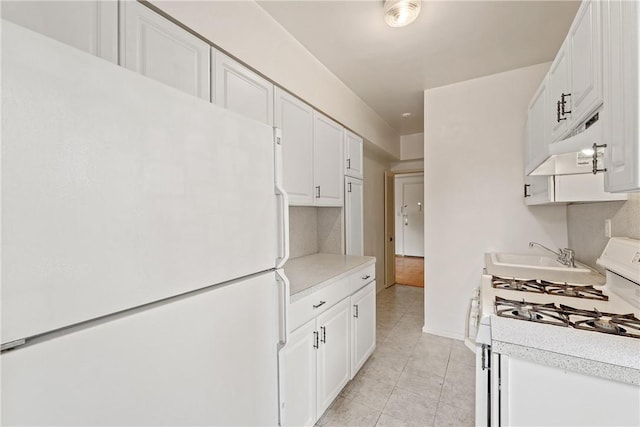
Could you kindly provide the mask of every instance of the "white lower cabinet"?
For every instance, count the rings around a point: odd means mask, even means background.
[[[358,371],[374,350],[376,341],[375,292],[375,264],[371,264],[349,275],[290,305],[287,323],[294,329],[289,335],[287,343],[279,352],[280,391],[280,421],[282,426],[310,426],[318,420],[348,382]]]
[[[317,317],[318,336],[317,361],[317,414],[320,415],[324,412],[350,379],[350,320],[349,299],[347,298]]]
[[[376,283],[373,281],[350,297],[352,310],[351,327],[351,371],[353,377],[372,353],[375,347],[376,341]]]
[[[311,320],[290,334],[287,344],[280,353],[281,391],[281,424],[288,426],[301,426],[312,425],[320,415],[324,412],[350,379],[350,351],[349,298],[346,298],[317,317]]]
[[[316,321],[314,318],[290,334],[286,345],[279,353],[280,381],[280,403],[281,425],[286,426],[304,426],[313,425],[316,419],[316,360],[317,356],[316,339]]]
[[[638,411],[638,399],[640,395],[640,387],[629,383],[624,383],[545,365],[497,353],[492,353],[492,372],[493,376],[492,393],[492,424],[508,426],[528,425],[545,426],[572,426],[587,425],[610,426],[640,426],[640,411]]]

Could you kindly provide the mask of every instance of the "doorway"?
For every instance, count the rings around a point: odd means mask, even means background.
[[[388,172],[385,177],[385,233],[386,237],[385,260],[386,269],[385,285],[400,284],[420,287],[424,287],[424,176],[423,172],[414,172],[398,173]]]

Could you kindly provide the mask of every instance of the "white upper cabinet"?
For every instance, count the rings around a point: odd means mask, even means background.
[[[584,1],[579,9],[573,23],[568,36],[571,52],[571,59],[570,76],[571,87],[569,108],[574,124],[578,124],[587,119],[589,114],[602,104],[602,63],[601,10],[600,3],[596,1]]]
[[[601,13],[600,3],[596,1],[583,1],[576,15],[566,38],[551,66],[548,76],[547,113],[551,124],[551,142],[555,142],[564,138],[579,125],[587,119],[603,103],[602,78],[602,56]]]
[[[209,61],[210,47],[207,43],[159,15],[144,5],[136,1],[121,1],[120,6],[120,62],[122,66],[195,96],[210,101],[210,82]]]
[[[282,133],[283,161],[283,180],[285,189],[289,196],[290,205],[314,205],[313,186],[313,108],[281,89],[275,88],[275,126],[281,129]]]
[[[571,117],[570,108],[570,46],[566,39],[551,66],[548,76],[547,119],[551,124],[551,142],[557,141],[563,138],[569,131],[568,123]]]
[[[345,129],[345,175],[361,179],[363,178],[363,139],[357,135],[350,131]]]
[[[548,89],[547,78],[545,77],[529,105],[525,139],[525,174],[528,174],[543,162],[548,154],[546,149],[550,139],[550,128],[547,113],[547,93]]]
[[[313,133],[313,161],[315,200],[315,205],[320,206],[343,206],[343,178],[344,174],[343,159],[343,127],[314,110]]]
[[[638,42],[639,34],[640,8],[637,2],[633,1],[610,0],[602,3],[603,11],[604,93],[604,106],[603,116],[604,140],[606,144],[604,165],[606,169],[604,181],[605,190],[612,192],[624,192],[640,190],[640,164],[639,91],[640,83],[638,63],[640,46]]]
[[[364,255],[363,250],[363,181],[352,177],[345,177],[345,213],[346,255]]]
[[[106,0],[101,1],[93,0],[85,1],[1,1],[2,18],[102,58],[114,63],[118,63],[118,2]]]
[[[213,99],[215,103],[225,108],[274,127],[274,85],[254,72],[222,53],[214,50],[212,54],[212,59],[215,54],[215,60],[211,67],[216,72],[211,74],[216,83],[211,85],[215,87],[215,95]]]

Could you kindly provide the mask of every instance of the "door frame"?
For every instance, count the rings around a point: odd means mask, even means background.
[[[385,171],[384,190],[384,198],[385,202],[384,215],[385,256],[384,263],[384,270],[385,274],[384,281],[384,288],[387,288],[395,284],[395,192],[395,179],[396,175],[421,174],[424,176],[424,169],[406,169],[408,170],[396,171],[389,170]]]

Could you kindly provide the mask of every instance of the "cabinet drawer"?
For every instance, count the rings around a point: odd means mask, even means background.
[[[354,293],[367,284],[374,280],[375,280],[375,263],[361,269],[355,273],[350,276],[350,283],[351,293]]]
[[[349,280],[351,276],[339,280],[326,287],[315,292],[291,304],[289,308],[289,320],[288,328],[291,332],[309,320],[315,317],[351,294]]]

